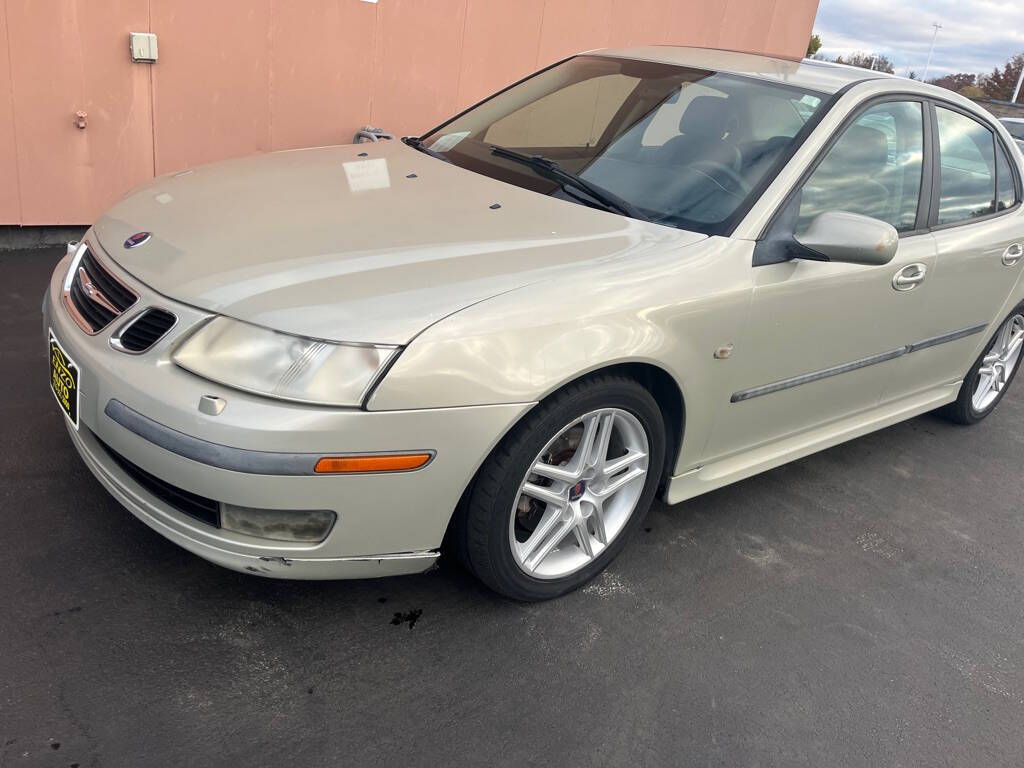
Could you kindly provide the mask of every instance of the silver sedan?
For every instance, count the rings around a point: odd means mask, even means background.
[[[596,52],[570,58],[505,89],[418,138],[283,152],[184,170],[131,193],[100,218],[55,270],[42,305],[53,392],[81,458],[112,495],[148,526],[200,556],[235,570],[282,578],[362,578],[424,571],[447,549],[493,589],[520,600],[546,599],[572,590],[598,574],[626,544],[658,494],[670,505],[935,408],[966,425],[989,416],[1016,375],[1024,332],[1022,155],[1003,125],[968,101],[944,89],[838,65],[661,46]]]

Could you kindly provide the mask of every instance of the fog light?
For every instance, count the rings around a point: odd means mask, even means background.
[[[224,503],[221,507],[221,528],[254,537],[280,541],[305,542],[319,542],[325,539],[336,521],[336,513],[328,510],[278,510],[243,507]]]

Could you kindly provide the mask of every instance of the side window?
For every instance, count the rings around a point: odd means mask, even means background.
[[[845,211],[872,217],[891,224],[900,232],[912,231],[915,227],[922,180],[923,158],[923,110],[920,102],[886,102],[867,109],[843,133],[805,184],[801,194],[797,233],[803,232],[817,215],[830,211]]]
[[[1018,201],[1016,186],[1009,159],[1004,148],[1001,144],[997,144],[996,162],[997,194],[998,210],[1005,210],[1013,207]]]
[[[996,183],[994,139],[991,131],[973,119],[948,109],[936,107],[940,164],[940,194],[938,220],[939,225],[963,221],[993,213],[996,209]]]

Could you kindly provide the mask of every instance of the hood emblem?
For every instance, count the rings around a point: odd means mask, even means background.
[[[151,232],[138,232],[127,238],[123,244],[125,249],[131,249],[144,244],[151,238]]]

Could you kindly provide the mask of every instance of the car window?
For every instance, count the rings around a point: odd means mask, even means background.
[[[995,212],[995,164],[994,137],[990,130],[972,118],[945,108],[936,107],[940,164],[940,194],[938,220],[939,225],[964,221]]]
[[[1024,122],[1015,122],[1003,121],[1003,123],[1012,137],[1016,139],[1024,139]]]
[[[424,145],[459,167],[562,200],[598,208],[605,207],[586,187],[626,202],[642,219],[712,235],[727,232],[747,207],[759,184],[788,154],[802,127],[824,107],[823,94],[778,82],[656,62],[597,56],[578,56],[528,78],[476,106],[423,137]],[[570,183],[529,159],[536,155],[583,179],[583,185]],[[494,148],[511,151],[495,155]]]
[[[1004,148],[1001,144],[997,144],[996,166],[997,186],[997,198],[999,210],[1005,210],[1013,207],[1018,201],[1015,179],[1012,172],[1009,159]]]
[[[828,211],[845,211],[872,217],[891,224],[899,231],[915,230],[922,178],[923,158],[923,111],[920,102],[886,102],[867,109],[842,134],[810,177],[801,191],[797,233],[804,231],[815,217]]]
[[[639,78],[618,74],[610,74],[574,83],[525,105],[492,124],[486,131],[484,141],[499,145],[526,148],[551,147],[587,147],[597,143],[617,110],[639,82]]]
[[[683,83],[679,90],[660,106],[644,123],[641,140],[642,147],[659,147],[680,134],[680,123],[684,114],[694,99],[700,96],[706,96],[722,99],[728,98],[725,93],[698,83]]]

